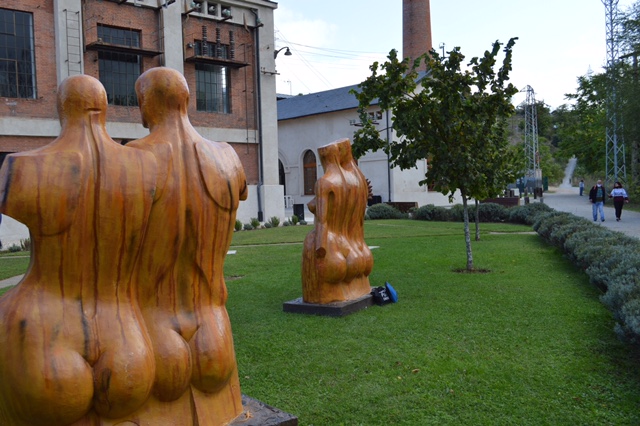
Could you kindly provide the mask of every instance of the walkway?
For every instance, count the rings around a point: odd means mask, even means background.
[[[588,188],[585,189],[585,195],[579,197],[579,190],[576,186],[571,188],[550,188],[550,191],[545,193],[541,201],[558,211],[568,212],[580,217],[593,220],[592,211],[592,205],[589,201],[588,196]],[[640,239],[640,213],[623,209],[620,222],[615,221],[615,214],[612,201],[608,200],[605,204],[605,222],[597,221],[597,226],[604,226],[611,229]]]

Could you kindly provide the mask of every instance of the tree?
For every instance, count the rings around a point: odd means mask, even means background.
[[[496,73],[495,68],[502,44],[498,41],[480,58],[474,57],[462,68],[464,57],[459,48],[454,48],[444,59],[434,50],[418,58],[411,65],[408,59],[400,61],[394,49],[388,56],[388,61],[381,65],[376,61],[370,68],[373,73],[352,92],[358,98],[363,126],[354,135],[354,155],[359,157],[369,150],[383,150],[389,154],[392,164],[403,169],[413,168],[419,159],[429,159],[429,170],[421,185],[429,184],[452,200],[456,191],[460,191],[464,209],[464,224],[467,255],[467,270],[474,270],[470,239],[467,200],[472,197],[483,198],[496,195],[513,177],[508,165],[506,119],[514,111],[510,99],[518,91],[513,85],[507,83],[512,61],[513,38],[505,45],[502,65]],[[393,111],[393,128],[400,139],[389,144],[381,138],[366,111],[376,97],[381,108]],[[424,60],[428,73],[419,75],[417,69]]]

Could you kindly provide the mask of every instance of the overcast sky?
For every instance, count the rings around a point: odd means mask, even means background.
[[[443,43],[445,52],[458,45],[468,59],[481,55],[497,40],[505,43],[512,37],[518,37],[514,50],[511,82],[520,89],[532,86],[537,100],[542,100],[554,108],[566,102],[563,94],[574,92],[577,86],[576,78],[590,71],[601,72],[606,59],[605,5],[599,0],[431,0],[431,17],[433,46],[438,50]],[[375,61],[384,61],[391,48],[402,52],[402,0],[280,0],[275,11],[276,48],[290,46],[293,56],[285,56],[282,50],[276,59],[278,93],[292,94],[317,92],[360,83],[370,74],[369,65]],[[618,8],[622,10],[633,4],[634,0],[619,0]],[[526,93],[522,92],[513,99],[516,104],[524,101]]]

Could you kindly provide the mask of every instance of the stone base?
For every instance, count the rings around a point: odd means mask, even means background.
[[[349,301],[320,304],[305,303],[302,298],[283,303],[283,311],[286,312],[337,317],[345,316],[367,308],[373,305],[373,298],[371,294],[367,294],[359,298]]]
[[[243,413],[230,423],[229,426],[298,426],[298,421],[297,417],[279,410],[247,396],[242,394]]]

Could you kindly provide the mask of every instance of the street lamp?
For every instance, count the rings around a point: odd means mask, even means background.
[[[292,54],[290,50],[290,48],[285,46],[275,51],[274,52],[274,59],[276,58],[280,51],[286,49],[285,53],[283,54],[286,56],[291,56]]]

